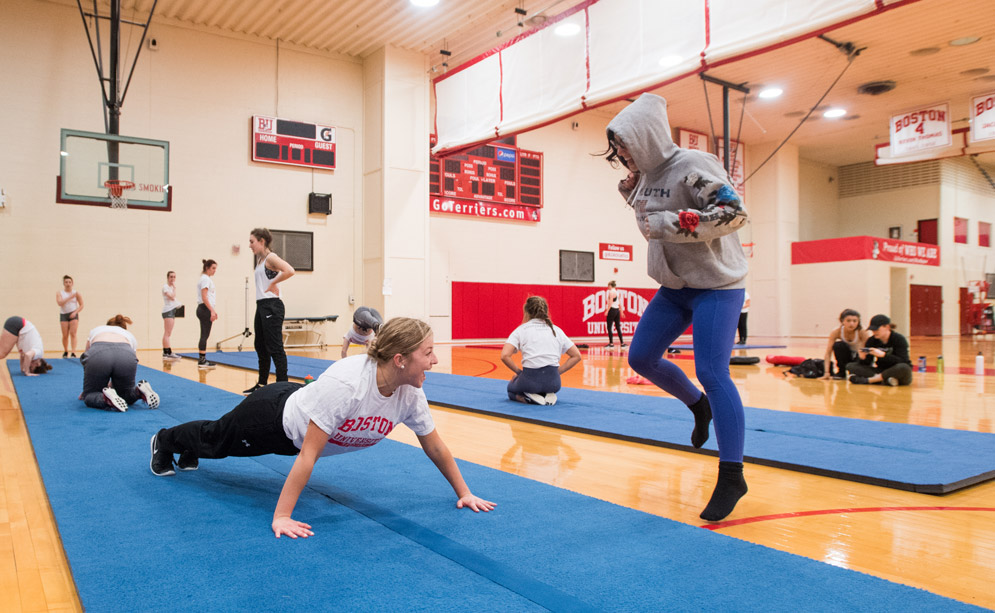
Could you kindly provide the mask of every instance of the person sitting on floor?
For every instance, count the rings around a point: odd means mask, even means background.
[[[137,339],[125,328],[133,321],[127,317],[119,314],[108,320],[107,325],[96,327],[90,331],[85,351],[80,358],[83,369],[83,391],[79,397],[88,407],[105,410],[125,412],[129,406],[142,398],[151,410],[159,407],[159,397],[147,380],[140,380],[136,385],[135,380],[138,362],[137,353]]]
[[[513,331],[503,346],[500,359],[515,375],[506,387],[510,399],[528,404],[551,405],[556,403],[556,393],[561,387],[561,375],[581,361],[581,356],[576,346],[550,319],[548,305],[544,297],[532,296],[525,301],[523,323]],[[512,357],[519,349],[522,353],[522,368],[518,367]],[[569,357],[561,366],[560,359],[565,352]]]
[[[855,384],[865,384],[878,383],[894,386],[911,384],[913,377],[908,342],[905,337],[894,331],[894,325],[886,314],[878,314],[871,319],[868,329],[872,334],[859,353],[860,357],[857,361],[850,362],[845,369],[851,374],[849,381]]]
[[[20,370],[26,376],[35,376],[39,374],[43,374],[52,368],[43,358],[43,346],[41,337],[34,325],[25,318],[17,316],[11,316],[6,320],[0,333],[0,359],[5,358],[16,346],[19,352]]]
[[[835,328],[829,333],[828,342],[824,358],[825,372],[821,379],[846,380],[846,365],[859,359],[858,352],[871,336],[871,332],[862,328],[860,314],[855,310],[847,308],[842,311],[839,318],[841,324],[839,328]],[[836,367],[834,372],[831,357],[835,357]]]

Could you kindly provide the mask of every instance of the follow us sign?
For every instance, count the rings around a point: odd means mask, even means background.
[[[623,245],[611,243],[599,243],[599,256],[601,260],[629,261],[633,261],[633,249],[632,245]]]

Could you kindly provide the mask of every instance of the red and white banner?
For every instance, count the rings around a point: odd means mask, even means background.
[[[709,138],[707,134],[685,129],[678,128],[678,144],[681,148],[709,152],[709,148],[708,144]]]
[[[950,146],[952,142],[952,130],[948,103],[942,103],[925,108],[911,111],[892,116],[889,129],[890,135],[890,155],[896,157],[915,153],[924,150]]]
[[[849,237],[792,243],[792,265],[860,260],[875,260],[934,266],[940,266],[940,251],[937,245],[918,243],[868,236]]]
[[[529,206],[512,205],[481,201],[451,198],[441,198],[433,195],[430,199],[430,212],[449,214],[468,217],[481,218],[520,222],[539,222],[541,217],[541,209]]]
[[[978,96],[973,98],[971,102],[970,115],[970,124],[971,128],[970,137],[973,142],[995,139],[995,92]]]
[[[729,174],[731,178],[733,186],[741,198],[745,200],[745,147],[743,143],[735,140],[731,140],[730,145],[730,155],[732,162],[729,167]],[[718,140],[718,146],[717,156],[722,164],[725,165],[724,154],[724,139],[720,137]]]
[[[607,288],[583,286],[555,285],[536,285],[460,282],[453,281],[452,286],[452,339],[505,339],[523,320],[523,303],[529,296],[538,295],[548,300],[552,321],[571,338],[607,335],[605,315],[607,308]],[[623,334],[628,338],[633,334],[646,307],[659,288],[620,288],[616,290],[619,295]]]
[[[611,243],[599,243],[599,258],[603,260],[626,261],[633,261],[633,245],[623,245]]]

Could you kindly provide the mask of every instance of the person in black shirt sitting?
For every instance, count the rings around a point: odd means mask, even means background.
[[[871,319],[868,328],[872,335],[865,343],[864,347],[859,350],[858,361],[847,363],[846,370],[851,374],[849,381],[855,384],[865,384],[878,383],[894,386],[911,384],[913,379],[911,362],[909,352],[909,343],[905,337],[894,331],[894,326],[888,316],[879,313]]]

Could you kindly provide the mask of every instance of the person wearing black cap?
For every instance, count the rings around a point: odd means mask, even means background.
[[[382,318],[378,311],[369,307],[361,306],[355,312],[353,318],[353,325],[346,333],[343,338],[343,344],[340,358],[346,358],[351,344],[355,344],[366,346],[374,339],[379,328],[383,322]]]
[[[865,343],[864,347],[860,349],[857,361],[848,363],[846,369],[850,374],[849,382],[856,384],[883,384],[894,386],[911,384],[913,379],[908,340],[904,336],[894,331],[894,326],[887,315],[878,314],[871,319],[868,328],[872,335]]]

